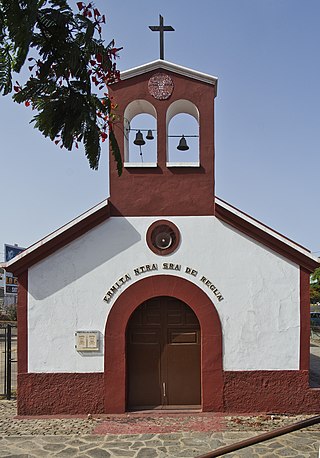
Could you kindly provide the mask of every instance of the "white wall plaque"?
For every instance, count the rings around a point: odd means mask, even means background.
[[[81,352],[88,351],[99,351],[99,331],[78,331],[75,333],[76,339],[76,344],[75,346],[77,351]]]

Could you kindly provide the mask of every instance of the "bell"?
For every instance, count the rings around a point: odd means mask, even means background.
[[[143,138],[143,136],[140,130],[138,130],[137,134],[136,132],[136,137],[133,143],[136,145],[141,146],[145,144],[145,142]]]
[[[154,138],[153,134],[151,129],[149,129],[147,133],[146,138],[148,140],[153,140]]]
[[[178,150],[183,151],[189,150],[189,146],[188,146],[185,138],[183,134],[179,142],[179,145],[177,147]]]

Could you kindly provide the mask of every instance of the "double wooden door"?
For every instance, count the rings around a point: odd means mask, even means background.
[[[127,329],[127,409],[165,407],[199,407],[201,403],[200,346],[200,327],[196,316],[192,310],[183,302],[171,297],[159,297],[147,301],[140,305],[130,318]]]

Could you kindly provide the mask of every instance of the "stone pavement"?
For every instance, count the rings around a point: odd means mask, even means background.
[[[226,416],[215,414],[196,414],[192,413],[164,415],[160,413],[131,414],[94,417],[36,418],[15,418],[15,401],[0,401],[0,457],[66,457],[111,458],[115,457],[150,458],[179,458],[195,457],[228,444],[234,443],[273,428],[290,424],[308,417],[309,416],[289,416],[261,415],[253,417],[247,416]],[[312,427],[276,438],[224,456],[233,457],[263,457],[267,458],[278,457],[303,457],[318,458],[320,441],[320,425]]]
[[[0,438],[0,456],[21,458],[34,457],[47,457],[54,456],[58,457],[117,458],[127,457],[138,458],[189,458],[204,454],[219,447],[242,440],[257,433],[247,432],[196,433],[189,432],[181,433],[124,435],[69,435],[62,436],[58,435],[28,436],[9,436]],[[263,457],[267,458],[278,457],[300,457],[319,458],[320,431],[300,431],[225,455],[229,457]]]

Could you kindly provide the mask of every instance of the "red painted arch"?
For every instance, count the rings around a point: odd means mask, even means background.
[[[115,302],[108,316],[105,332],[105,413],[122,413],[126,411],[126,328],[130,316],[139,305],[148,299],[159,296],[171,296],[181,300],[191,307],[199,321],[201,329],[201,359],[202,411],[223,411],[223,376],[222,353],[222,332],[220,320],[216,309],[213,303],[209,298],[199,287],[185,279],[171,275],[158,275],[148,277],[134,283],[121,294]]]

